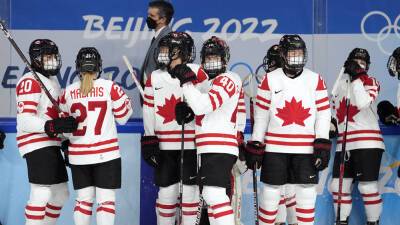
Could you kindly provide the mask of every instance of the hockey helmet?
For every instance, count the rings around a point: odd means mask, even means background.
[[[280,53],[280,46],[278,45],[272,45],[268,50],[266,55],[264,56],[263,63],[263,68],[267,73],[272,71],[278,68],[282,67],[282,59]]]
[[[102,61],[101,56],[95,47],[84,47],[79,50],[79,51],[77,55],[75,63],[76,63],[76,71],[80,74],[84,73],[85,72],[93,72],[97,73],[99,78],[102,71]]]
[[[54,42],[48,39],[35,39],[30,45],[29,50],[29,54],[31,62],[32,69],[36,72],[38,72],[47,77],[57,75],[62,65],[61,57],[57,46]]]
[[[388,71],[391,76],[397,76],[399,80],[400,78],[400,47],[399,47],[395,49],[390,57],[389,57],[387,65]]]
[[[303,39],[298,35],[284,35],[280,40],[279,44],[281,48],[281,58],[283,62],[283,66],[289,71],[293,73],[298,73],[302,71],[307,61],[307,50],[306,45]]]
[[[354,60],[356,59],[364,61],[366,64],[366,68],[364,68],[367,72],[368,70],[371,62],[370,60],[370,56],[367,50],[362,48],[354,48],[350,53],[347,59],[348,60]]]
[[[211,79],[222,73],[226,71],[227,64],[230,58],[230,51],[229,47],[225,41],[213,35],[212,37],[205,41],[203,44],[200,54],[202,67],[208,75],[210,79]],[[214,60],[206,61],[207,56],[219,56],[219,59]]]

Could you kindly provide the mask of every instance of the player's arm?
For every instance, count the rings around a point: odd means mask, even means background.
[[[272,95],[269,87],[268,80],[267,76],[265,76],[263,80],[259,86],[257,90],[256,104],[254,108],[254,123],[253,127],[252,140],[255,141],[262,143],[264,142],[265,132],[267,128],[269,121],[270,108],[271,100]]]
[[[187,102],[192,109],[196,115],[202,115],[207,114],[218,109],[226,102],[233,97],[235,93],[239,92],[237,85],[228,76],[224,75],[220,75],[213,81],[211,90],[207,93],[202,93],[190,82],[183,85],[183,92]]]
[[[16,88],[17,110],[17,124],[18,130],[29,133],[45,133],[44,127],[45,127],[46,120],[38,116],[37,112],[40,99],[41,95],[41,89],[39,83],[35,80],[31,78],[25,78],[19,82]]]
[[[324,81],[320,75],[319,77],[318,84],[317,84],[315,97],[316,96],[315,102],[316,108],[316,113],[315,130],[316,138],[330,139],[329,138],[329,134],[331,119],[331,113],[328,94],[325,82]]]
[[[154,136],[155,134],[155,120],[154,99],[154,92],[152,82],[152,78],[151,76],[147,78],[144,90],[143,111],[143,120],[145,135],[148,136]]]
[[[355,80],[351,83],[353,93],[355,97],[354,101],[357,107],[357,108],[362,109],[368,107],[376,100],[380,90],[380,86],[376,79],[372,77],[369,77],[365,76]]]
[[[132,105],[130,99],[123,90],[118,84],[113,83],[110,93],[112,102],[112,111],[116,122],[122,125],[126,123],[132,114],[133,112]]]

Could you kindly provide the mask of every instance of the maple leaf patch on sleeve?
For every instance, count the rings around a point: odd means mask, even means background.
[[[163,124],[165,124],[171,122],[175,120],[175,107],[178,102],[181,102],[181,98],[176,98],[173,94],[170,99],[166,98],[165,99],[165,104],[161,106],[157,106],[157,110],[158,109],[156,113],[162,117],[164,118]]]
[[[339,124],[344,122],[346,115],[346,100],[344,96],[343,99],[339,102],[339,106],[336,112],[337,119]],[[354,117],[360,110],[354,105],[350,104],[349,106],[348,119],[349,122],[356,122],[354,121]]]
[[[285,101],[285,105],[282,109],[277,108],[278,113],[275,115],[279,118],[283,120],[283,122],[282,126],[288,126],[286,125],[296,124],[301,126],[305,126],[304,122],[307,118],[311,116],[310,112],[309,114],[310,108],[304,108],[302,104],[302,101],[297,102],[295,98],[293,97],[289,103],[289,101]]]

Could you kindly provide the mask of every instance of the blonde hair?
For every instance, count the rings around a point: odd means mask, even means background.
[[[80,91],[81,95],[85,96],[89,95],[87,94],[92,90],[93,86],[93,82],[96,77],[97,77],[97,73],[91,72],[85,72],[81,74],[81,80]]]

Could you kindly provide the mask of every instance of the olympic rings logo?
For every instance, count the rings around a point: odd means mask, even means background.
[[[379,48],[383,53],[387,55],[391,55],[391,52],[386,51],[382,45],[383,41],[388,38],[392,31],[392,28],[396,36],[400,39],[400,32],[399,34],[400,28],[399,23],[400,19],[400,15],[398,15],[394,21],[393,25],[391,21],[391,20],[387,14],[381,11],[372,11],[370,12],[364,16],[361,22],[361,31],[363,35],[366,39],[370,41],[377,42],[377,44]],[[379,16],[383,17],[386,21],[387,25],[382,28],[378,33],[376,37],[368,34],[365,30],[365,24],[368,19],[373,16]]]

